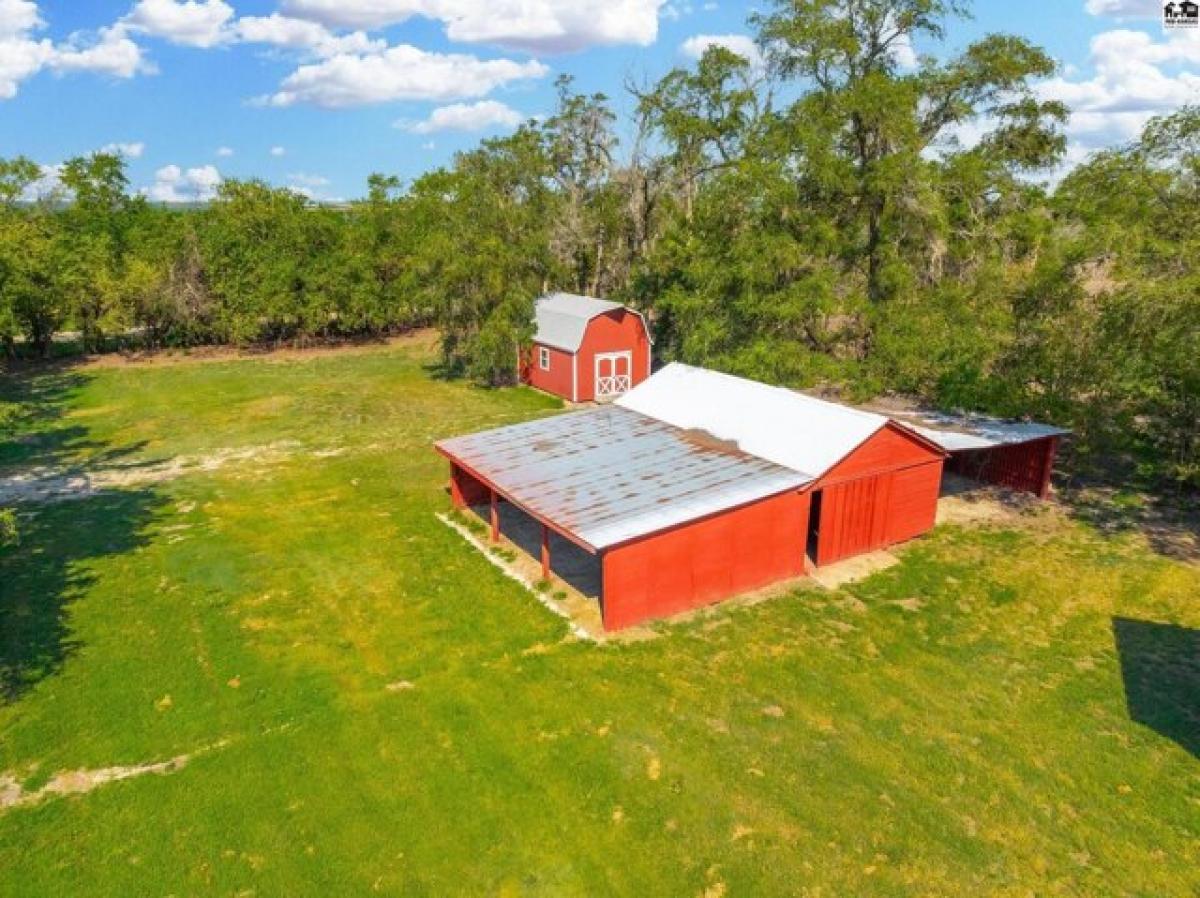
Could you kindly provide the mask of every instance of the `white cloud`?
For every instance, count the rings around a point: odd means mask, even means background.
[[[1093,15],[1126,19],[1131,18],[1150,18],[1157,19],[1161,18],[1164,4],[1158,0],[1087,0],[1085,7],[1087,12]]]
[[[288,174],[288,180],[294,184],[304,186],[310,188],[318,188],[330,185],[329,179],[323,176],[300,172]]]
[[[665,19],[672,21],[678,21],[694,13],[695,9],[692,3],[685,0],[681,3],[676,0],[669,0],[661,7],[661,16]]]
[[[273,157],[283,157],[286,153],[286,149],[282,146],[277,146],[270,147],[269,154]]]
[[[243,17],[237,20],[234,30],[239,40],[245,42],[270,44],[284,49],[310,51],[319,56],[330,56],[341,53],[355,53],[378,52],[386,48],[386,42],[381,39],[371,39],[361,30],[342,35],[336,35],[323,25],[313,21],[273,13],[264,17]]]
[[[215,197],[222,178],[218,170],[211,164],[182,170],[178,165],[170,164],[155,171],[155,182],[152,186],[142,189],[142,193],[153,201],[165,203],[198,202],[207,202]]]
[[[145,148],[144,142],[115,142],[107,144],[100,148],[100,153],[120,155],[128,159],[135,159],[139,158],[143,155]]]
[[[49,40],[36,41],[25,37],[15,37],[0,38],[0,99],[10,99],[16,96],[20,83],[45,68],[55,55],[54,47]]]
[[[522,114],[501,102],[493,100],[484,100],[474,103],[459,103],[435,108],[425,120],[416,123],[401,121],[396,125],[417,134],[429,134],[442,131],[459,131],[470,132],[496,128],[508,129],[516,127],[523,119]]]
[[[228,40],[231,35],[226,26],[234,15],[234,8],[222,0],[139,0],[123,21],[130,29],[183,45],[204,48],[215,46]]]
[[[401,100],[448,100],[482,96],[511,81],[542,77],[548,72],[547,67],[536,61],[521,63],[506,59],[484,60],[469,55],[428,52],[410,45],[398,45],[376,55],[340,54],[314,64],[301,66],[284,80],[279,91],[263,100],[267,104],[281,107],[304,103],[330,108],[345,107]]]
[[[485,3],[480,0],[284,0],[283,8],[288,14],[338,28],[378,29],[418,16],[443,22],[448,38],[462,42],[483,42],[539,52],[567,52],[597,45],[632,44],[649,45],[657,38],[658,14],[665,0],[494,0]]]
[[[33,0],[0,0],[0,39],[25,35],[43,26],[44,22],[40,17],[37,5]]]
[[[220,146],[215,152],[216,156],[224,158],[232,157],[235,152],[232,148],[225,146]]]
[[[120,24],[100,29],[95,39],[88,41],[75,34],[66,43],[55,48],[55,52],[47,66],[58,72],[85,71],[128,79],[139,73],[155,71],[144,59],[140,48],[128,35],[124,27]]]
[[[431,140],[425,142],[421,144],[422,149],[428,150],[432,150],[436,148],[436,143]]]
[[[909,34],[903,33],[890,46],[890,55],[900,69],[905,70],[917,69],[919,62],[919,58],[914,48]]]
[[[1121,29],[1104,32],[1094,37],[1090,44],[1091,77],[1057,77],[1042,83],[1038,89],[1043,98],[1061,100],[1073,111],[1067,130],[1069,137],[1090,149],[1125,141],[1136,136],[1148,119],[1200,98],[1200,30],[1181,31],[1158,41],[1145,32]]]
[[[758,48],[750,36],[743,34],[725,34],[721,35],[699,34],[686,39],[679,47],[681,53],[693,59],[699,59],[711,47],[717,46],[722,47],[742,57],[755,66],[761,65],[762,59]]]
[[[40,174],[39,179],[27,188],[23,196],[23,200],[32,201],[47,197],[62,190],[61,176],[63,167],[61,162],[53,165],[39,164]]]
[[[104,27],[94,32],[77,32],[58,44],[46,38],[34,39],[33,33],[44,26],[36,5],[28,0],[0,0],[0,99],[10,99],[16,95],[22,82],[46,69],[57,73],[90,72],[121,78],[130,78],[139,73],[150,72],[154,69],[143,58],[141,48],[129,38],[125,27],[120,24]]]

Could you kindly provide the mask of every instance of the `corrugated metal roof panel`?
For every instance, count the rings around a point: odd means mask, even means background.
[[[580,347],[589,321],[598,316],[623,307],[619,303],[569,293],[554,293],[541,298],[535,302],[535,341],[550,346],[570,352],[576,352]]]
[[[700,428],[719,438],[734,442],[740,450],[816,479],[888,423],[887,417],[813,398],[786,388],[772,386],[714,371],[673,362],[618,399],[615,404],[682,428]]]
[[[808,476],[741,452],[701,432],[677,428],[634,411],[609,405],[440,441],[437,448],[469,467],[534,514],[551,521],[597,550],[810,483]]]
[[[900,421],[947,451],[958,451],[1019,444],[1049,437],[1070,434],[1069,430],[1035,422],[1011,421],[975,414],[952,414],[936,412],[915,412],[894,416]]]

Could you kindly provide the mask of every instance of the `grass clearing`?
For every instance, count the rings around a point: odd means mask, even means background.
[[[295,448],[267,465],[241,461],[21,509],[22,544],[0,556],[0,767],[28,794],[71,772],[185,762],[0,811],[0,891],[14,895],[240,894],[765,895],[1192,895],[1200,888],[1200,684],[1194,636],[1200,629],[1200,568],[1158,553],[1135,532],[1107,534],[1061,516],[942,528],[900,552],[900,564],[832,593],[814,588],[674,625],[660,640],[599,646],[566,639],[567,626],[439,521],[446,469],[429,447],[434,438],[552,412],[556,403],[526,390],[487,391],[431,378],[429,343],[418,340],[367,351],[274,359],[74,368],[28,376],[3,386],[30,405],[0,449],[0,479],[39,465],[94,471],[283,443]]]

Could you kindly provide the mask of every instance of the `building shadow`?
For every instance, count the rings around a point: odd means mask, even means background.
[[[551,531],[549,538],[551,572],[585,597],[598,600],[601,594],[602,574],[600,559],[558,534]],[[542,524],[520,508],[506,501],[498,503],[501,535],[515,545],[518,550],[540,563]],[[490,525],[490,507],[485,505],[471,507],[471,511],[486,525]]]
[[[1114,641],[1120,662],[1128,712],[1131,719],[1174,741],[1196,758],[1200,758],[1200,630],[1175,625],[1115,616],[1112,620]]]

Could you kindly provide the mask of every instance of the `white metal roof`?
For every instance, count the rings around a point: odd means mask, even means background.
[[[673,362],[616,400],[616,404],[684,429],[699,429],[735,444],[742,451],[806,475],[813,481],[888,423],[885,416],[820,400],[782,387],[773,386],[718,372]]]
[[[548,295],[537,300],[535,304],[535,341],[550,346],[574,353],[580,348],[588,324],[592,319],[623,307],[618,303],[585,296],[560,292]]]
[[[440,441],[438,448],[493,484],[500,492],[536,516],[548,520],[597,550],[802,486],[813,478],[734,449],[700,432],[681,429],[631,410],[608,405]]]
[[[895,417],[904,424],[947,451],[956,451],[991,448],[1028,442],[1048,437],[1069,434],[1069,430],[1035,422],[1006,420],[972,413],[953,414],[929,411],[903,413]]]

